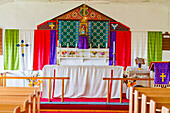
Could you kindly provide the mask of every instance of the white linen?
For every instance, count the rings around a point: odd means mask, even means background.
[[[122,78],[123,76],[123,67],[119,66],[112,67],[106,66],[63,66],[49,65],[45,65],[43,69],[43,76],[46,77],[53,77],[54,73],[54,68],[56,71],[55,77],[70,77],[70,80],[65,80],[64,83],[64,97],[75,98],[83,97],[92,98],[99,98],[106,97],[107,95],[107,81],[102,79],[105,77],[111,77],[111,71],[113,68],[113,77],[116,78]],[[114,98],[119,98],[120,96],[120,81],[114,80],[112,84],[112,90],[111,97]],[[60,97],[61,95],[61,80],[56,80],[55,83],[54,93],[54,97]],[[44,98],[48,98],[48,90],[49,84],[48,80],[44,81],[43,80],[42,92],[42,97]],[[53,82],[52,81],[51,87],[53,86]]]
[[[134,66],[136,65],[135,60],[137,57],[142,58],[146,59],[145,60],[145,65],[143,66],[147,66],[147,32],[143,32],[133,31],[132,33],[131,48],[131,65]]]
[[[34,30],[22,29],[20,30],[19,31],[19,41],[20,39],[19,43],[21,44],[21,40],[24,40],[24,44],[29,44],[29,45],[28,47],[24,47],[24,59],[22,56],[21,46],[20,49],[20,70],[24,71],[31,70],[32,70],[33,56],[33,42],[34,34]]]

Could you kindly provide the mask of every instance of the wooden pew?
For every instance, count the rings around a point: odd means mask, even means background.
[[[31,104],[32,106],[32,112],[35,113],[36,113],[36,95],[32,93],[35,93],[36,91],[37,90],[33,91],[25,91],[19,90],[13,91],[9,90],[11,91],[3,89],[2,91],[0,88],[0,98],[4,98],[2,97],[6,98],[4,97],[13,98],[18,98],[23,99],[24,98],[29,100],[29,113],[31,113]]]
[[[166,112],[170,110],[167,109],[170,109],[170,102],[168,101],[169,102],[165,101],[156,101],[150,100],[150,113],[156,113],[156,111],[157,111],[161,112],[159,111],[163,112],[164,111],[165,112],[166,110]],[[164,105],[166,108],[166,109],[163,107]],[[162,110],[161,111],[161,109],[162,109]],[[168,112],[168,113],[169,113],[170,112]]]
[[[148,91],[146,92],[142,91],[142,92],[135,90],[134,103],[135,101],[134,112],[136,113],[140,113],[141,111],[141,104],[142,94],[144,94],[148,96],[152,96],[153,97],[159,95],[161,97],[169,96],[170,94],[170,92],[164,91],[158,91],[160,90],[154,91]]]
[[[157,100],[159,103],[159,101],[163,101],[164,99],[164,102],[168,102],[169,101],[170,103],[170,95],[162,95],[156,94],[158,95],[148,95],[142,94],[142,102],[141,109],[141,113],[148,113],[149,111],[150,100]]]
[[[20,106],[21,110],[21,113],[28,113],[28,109],[29,101],[26,99],[25,101],[21,100],[23,101],[19,101],[15,102],[17,101],[13,102],[10,102],[9,100],[5,102],[0,102],[0,111],[2,112],[3,110],[3,113],[5,112],[9,112],[13,111],[16,107]]]
[[[3,91],[1,90],[6,91],[8,90],[13,91],[25,91],[23,92],[28,91],[36,91],[34,93],[36,94],[36,98],[37,106],[36,106],[38,113],[40,113],[40,87],[0,87],[0,91]]]
[[[130,93],[129,106],[129,113],[133,113],[134,109],[134,90],[137,90],[143,92],[155,92],[162,91],[160,92],[165,91],[170,91],[170,89],[164,88],[156,88],[142,87],[130,87]],[[138,101],[137,106],[139,106],[139,102]],[[140,96],[139,98],[141,98]],[[138,112],[137,110],[136,112]],[[135,104],[136,106],[136,103]]]
[[[0,112],[1,113],[20,113],[20,106],[15,107],[13,110],[10,111],[10,110],[5,111],[7,110],[1,111]],[[10,105],[9,107],[11,107]]]
[[[169,113],[170,110],[164,106],[162,106],[162,110],[161,113]]]

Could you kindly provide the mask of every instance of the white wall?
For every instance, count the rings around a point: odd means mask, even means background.
[[[132,32],[133,31],[169,31],[170,33],[170,8],[164,5],[159,4],[155,3],[149,4],[134,4],[112,3],[110,4],[90,4],[91,7],[97,10],[118,21],[130,27]],[[35,2],[31,1],[27,2],[17,1],[15,2],[8,3],[2,4],[0,6],[0,27],[4,29],[9,28],[30,29],[35,29],[37,25],[47,20],[49,20],[67,11],[80,5],[82,4],[80,3],[73,3],[67,4],[69,3],[52,2],[53,3],[47,2]],[[169,55],[170,52],[163,52],[163,58],[170,60]],[[4,62],[3,61],[3,60],[0,56],[0,62]],[[2,63],[1,63],[0,68],[2,68]]]

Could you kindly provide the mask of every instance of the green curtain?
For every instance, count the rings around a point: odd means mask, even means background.
[[[19,47],[15,46],[18,44],[19,44],[19,30],[17,29],[6,29],[5,32],[5,37],[4,52],[4,70],[19,70]]]
[[[149,31],[148,34],[148,50],[147,54],[148,60],[148,65],[150,65],[150,62],[155,61],[162,61],[162,32],[153,32]]]

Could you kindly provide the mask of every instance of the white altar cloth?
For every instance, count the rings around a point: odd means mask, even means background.
[[[54,75],[54,68],[56,71],[55,77],[70,77],[70,80],[65,80],[64,83],[64,97],[75,98],[83,97],[90,98],[106,98],[107,94],[107,81],[103,80],[104,77],[111,77],[111,71],[113,68],[113,77],[116,78],[123,78],[123,67],[119,66],[112,67],[106,66],[72,66],[67,66],[46,65],[43,69],[43,76],[46,77],[53,77]],[[112,86],[112,90],[111,97],[114,98],[119,98],[120,96],[120,81],[113,81]],[[52,89],[52,93],[54,90],[54,97],[61,97],[61,80],[55,80],[55,86],[53,90],[53,80],[51,85]],[[49,84],[48,80],[44,81],[43,80],[42,93],[42,97],[44,98],[48,98],[48,90]],[[51,92],[51,96],[52,98],[52,94]]]

